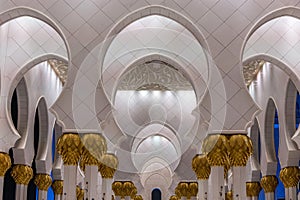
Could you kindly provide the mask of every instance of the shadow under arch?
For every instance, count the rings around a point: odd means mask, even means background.
[[[243,56],[245,49],[247,43],[250,38],[255,31],[266,23],[272,20],[273,19],[284,16],[289,16],[294,17],[298,19],[300,19],[300,9],[296,7],[288,6],[286,7],[280,8],[271,12],[268,13],[258,20],[252,27],[245,38],[243,43],[242,46],[240,54],[240,60],[243,60]]]
[[[274,122],[275,114],[276,110],[278,110],[274,100],[273,98],[269,98],[266,108],[265,117],[265,128],[264,126],[265,132],[265,143],[269,145],[266,145],[266,153],[269,159],[266,161],[270,162],[269,161],[277,163],[277,159],[275,147],[274,132]]]

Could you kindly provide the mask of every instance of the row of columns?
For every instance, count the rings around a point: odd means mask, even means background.
[[[95,199],[112,200],[112,187],[113,177],[118,165],[118,158],[113,154],[107,153],[107,145],[105,139],[102,135],[94,133],[88,133],[81,136],[74,133],[65,133],[58,139],[57,148],[58,153],[61,154],[64,165],[64,175],[63,198],[64,200],[85,199]],[[84,188],[77,187],[77,170],[78,164],[85,173],[84,182]],[[102,193],[100,198],[97,193],[98,177],[98,172],[100,172],[102,179]]]
[[[257,200],[262,187],[264,189],[266,200],[274,200],[274,194],[278,181],[276,176],[270,175],[262,177],[261,182],[246,182],[246,165],[253,150],[251,140],[248,136],[240,134],[236,134],[234,135],[210,135],[204,140],[202,148],[203,154],[199,154],[194,157],[192,161],[192,167],[197,176],[198,186],[198,193],[197,195],[199,200],[245,200]],[[280,178],[285,187],[286,199],[291,200],[297,200],[296,191],[296,187],[300,178],[300,170],[298,166],[283,168],[280,173]],[[184,199],[192,199],[178,192],[178,186],[185,188],[183,191],[188,192],[186,183],[180,183],[175,190],[175,195],[171,196],[169,200]],[[227,171],[231,168],[233,175],[232,186],[230,191],[225,192],[225,181],[227,177]]]
[[[115,200],[143,200],[142,196],[141,195],[137,195],[137,189],[133,182],[129,181],[115,181],[112,185],[112,189],[114,192],[115,196]]]

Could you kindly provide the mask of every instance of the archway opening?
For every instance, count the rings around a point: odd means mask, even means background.
[[[161,200],[161,193],[160,189],[156,188],[152,190],[151,199],[154,200]]]

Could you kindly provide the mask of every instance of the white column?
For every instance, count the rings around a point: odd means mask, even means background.
[[[4,182],[4,177],[2,176],[0,176],[0,200],[4,199],[3,198]]]
[[[54,199],[57,200],[62,200],[62,199],[61,195],[57,194],[55,194]]]
[[[274,200],[274,192],[268,192],[270,193],[265,193],[265,200]]]
[[[119,196],[115,196],[115,200],[121,200],[121,197]]]
[[[297,200],[297,188],[295,187],[289,187],[288,190],[288,197],[289,199],[287,200]]]
[[[27,200],[27,191],[28,185],[22,185],[23,190],[22,188],[23,192],[23,200]]]
[[[15,196],[16,200],[20,200],[23,199],[23,192],[21,187],[23,186],[20,184],[16,184],[16,195]]]
[[[85,181],[86,191],[85,195],[87,199],[93,199],[95,200],[101,198],[97,196],[97,192],[98,178],[98,166],[94,165],[86,165],[85,170]]]
[[[193,196],[192,196],[190,200],[197,200],[197,197]]]
[[[187,197],[183,196],[182,195],[181,200],[187,200]]]
[[[113,179],[105,178],[103,178],[102,181],[102,192],[104,199],[105,200],[111,200],[112,192],[112,187]]]
[[[131,200],[131,197],[129,196],[125,196],[124,200]]]
[[[221,166],[212,166],[211,169],[211,173],[208,182],[208,200],[221,200],[225,199],[224,182],[224,168]]]
[[[201,200],[207,200],[208,196],[208,180],[200,180],[199,178],[198,183],[198,199]]]
[[[39,190],[38,193],[38,200],[47,200],[47,191],[41,190]]]
[[[258,200],[258,197],[256,195],[254,198],[253,196],[251,200]]]
[[[69,165],[64,165],[64,174],[63,191],[63,200],[75,200],[76,198],[76,191],[77,173],[77,166]]]
[[[238,167],[233,166],[233,199],[236,200],[242,200],[246,199],[246,167],[242,166],[236,166]]]

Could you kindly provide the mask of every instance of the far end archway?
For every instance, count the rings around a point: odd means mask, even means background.
[[[152,200],[161,200],[161,193],[160,189],[156,188],[152,190],[151,197]]]

